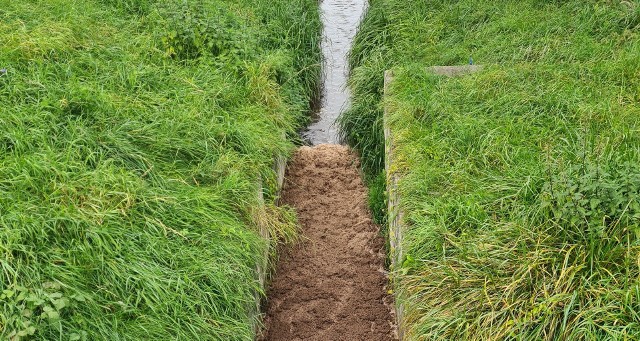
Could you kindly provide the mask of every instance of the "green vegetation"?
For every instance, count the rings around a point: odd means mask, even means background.
[[[383,149],[381,123],[383,70],[393,69],[396,75],[387,104],[394,109],[390,118],[397,149],[395,169],[404,174],[399,187],[408,227],[403,245],[407,259],[394,271],[398,300],[405,305],[408,340],[484,340],[505,339],[532,340],[633,340],[640,334],[640,5],[633,1],[545,1],[431,0],[425,1],[375,0],[358,36],[351,58],[355,107],[340,119],[348,141],[361,151],[368,176],[375,177],[382,171]],[[467,64],[470,57],[487,68],[476,74],[455,79],[428,75],[425,66]]]
[[[284,137],[293,135],[304,119],[319,76],[319,46],[320,22],[315,0],[89,0],[85,1],[63,0],[18,1],[0,0],[0,67],[8,70],[0,74],[0,339],[87,340],[249,340],[254,337],[254,294],[261,291],[255,269],[268,245],[259,235],[257,225],[262,223],[284,239],[293,239],[295,223],[288,210],[275,208],[273,156],[288,154],[294,145]],[[265,185],[266,205],[260,204],[256,194],[260,177]]]

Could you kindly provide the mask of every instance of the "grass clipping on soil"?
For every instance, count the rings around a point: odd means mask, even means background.
[[[185,1],[117,0],[95,1],[1,1],[0,6],[0,67],[8,70],[0,75],[0,339],[131,340],[247,340],[253,338],[254,291],[261,291],[254,271],[266,246],[255,228],[257,218],[286,238],[292,238],[293,216],[273,206],[276,177],[272,168],[274,156],[290,153],[292,146],[283,136],[293,136],[303,120],[318,77],[320,21],[315,1],[209,0]],[[268,209],[257,209],[257,180],[263,178]]]
[[[626,1],[434,1],[408,2],[374,0],[352,52],[354,107],[341,118],[344,134],[361,153],[371,178],[381,171],[383,146],[381,136],[381,94],[384,70],[393,68],[396,75],[387,104],[396,110],[390,118],[396,149],[394,169],[404,173],[399,189],[408,226],[404,242],[405,260],[394,272],[398,300],[405,305],[405,331],[409,340],[475,340],[504,339],[539,340],[631,340],[640,335],[640,108],[640,5]],[[457,79],[427,75],[425,66],[466,64],[470,57],[486,66],[482,72]]]

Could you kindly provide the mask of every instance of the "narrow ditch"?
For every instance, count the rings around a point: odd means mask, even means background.
[[[360,21],[366,8],[367,0],[323,0],[321,4],[324,26],[322,48],[325,60],[323,83],[322,104],[314,123],[302,135],[312,146],[301,147],[288,165],[281,203],[294,207],[298,214],[303,236],[301,242],[281,252],[275,275],[269,287],[264,330],[262,341],[292,340],[396,340],[393,323],[392,298],[386,294],[387,277],[384,268],[384,241],[371,218],[367,203],[367,189],[361,181],[357,156],[347,147],[339,144],[339,136],[334,122],[344,108],[349,105],[349,94],[346,84],[348,73],[347,56]]]
[[[317,145],[325,143],[336,144],[340,142],[337,128],[334,123],[343,109],[350,104],[350,94],[347,83],[349,73],[348,60],[348,54],[350,50],[360,22],[367,7],[368,0],[321,0],[320,6],[323,25],[323,37],[321,45],[324,60],[321,101],[319,110],[314,115],[314,121],[302,135],[305,140],[312,145]]]

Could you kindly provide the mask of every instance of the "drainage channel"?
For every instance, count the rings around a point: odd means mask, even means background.
[[[348,147],[341,145],[335,120],[349,104],[350,94],[346,85],[348,74],[347,56],[367,4],[367,0],[322,0],[321,7],[324,25],[322,48],[325,58],[321,108],[312,124],[302,135],[312,146],[301,147],[295,154],[287,169],[281,202],[296,209],[302,229],[302,242],[281,251],[275,274],[268,291],[264,332],[260,339],[266,341],[293,340],[395,340],[392,298],[386,294],[388,281],[384,268],[384,241],[371,218],[367,202],[367,190],[360,177],[358,158]]]
[[[359,24],[367,8],[368,0],[322,0],[320,6],[323,23],[323,36],[321,47],[324,59],[321,101],[320,109],[313,116],[314,121],[302,134],[303,138],[312,145],[316,145],[325,143],[336,144],[340,142],[338,131],[335,121],[343,110],[350,104],[350,94],[347,83],[349,73],[348,60],[348,55]]]

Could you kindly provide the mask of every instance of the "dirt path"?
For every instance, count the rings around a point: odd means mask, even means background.
[[[321,145],[314,147],[303,147],[298,150],[289,166],[283,197],[283,202],[296,208],[303,228],[304,240],[281,254],[275,277],[270,286],[264,340],[268,341],[287,340],[320,340],[324,341],[341,340],[359,341],[394,340],[390,300],[385,291],[387,280],[383,271],[384,257],[383,240],[379,235],[378,228],[372,223],[368,209],[366,189],[361,181],[356,158],[347,147],[336,145]]]

